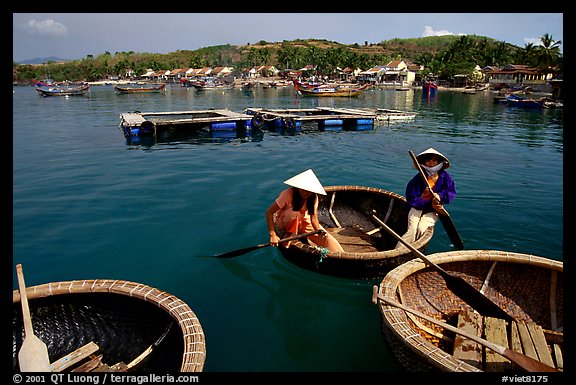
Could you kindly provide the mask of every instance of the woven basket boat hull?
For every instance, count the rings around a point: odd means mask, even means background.
[[[119,362],[129,363],[160,338],[171,323],[170,331],[165,338],[142,364],[136,367],[139,372],[193,372],[202,371],[205,358],[205,342],[203,330],[195,314],[187,304],[173,295],[143,284],[120,280],[79,280],[44,284],[26,288],[35,334],[47,345],[51,363],[92,341],[100,347],[98,354],[103,354],[103,362],[111,366]],[[19,291],[13,290],[13,370],[19,370],[18,357],[24,334]]]
[[[553,332],[563,328],[563,262],[531,255],[499,251],[481,250],[466,250],[432,254],[428,258],[452,275],[461,277],[480,291],[483,286],[483,293],[520,322],[533,323]],[[442,335],[452,336],[441,327],[411,315],[402,310],[379,301],[383,334],[398,363],[408,371],[431,371],[468,372],[485,370],[453,356],[453,342],[446,342]],[[379,285],[379,295],[452,325],[456,326],[455,319],[460,311],[472,311],[468,305],[446,288],[446,284],[439,274],[419,260],[415,259],[400,266],[388,273]]]
[[[324,253],[319,248],[299,241],[295,242],[288,248],[280,246],[279,250],[286,259],[299,266],[317,272],[335,276],[350,278],[375,278],[382,277],[389,271],[414,257],[407,248],[395,249],[397,241],[384,230],[370,236],[365,233],[377,228],[378,224],[371,218],[372,210],[376,210],[382,220],[398,234],[402,234],[406,231],[408,206],[404,197],[389,191],[376,188],[360,186],[325,186],[327,196],[319,195],[319,222],[341,242],[345,252],[330,252]],[[424,252],[433,235],[434,228],[430,227],[412,246]]]

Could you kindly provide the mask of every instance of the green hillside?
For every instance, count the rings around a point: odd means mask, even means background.
[[[450,76],[454,74],[471,72],[476,65],[483,67],[489,65],[501,66],[512,63],[551,67],[561,66],[561,55],[557,48],[545,51],[549,56],[546,62],[542,61],[543,52],[540,48],[528,45],[523,48],[482,36],[470,35],[448,35],[428,37],[400,39],[396,38],[376,43],[361,42],[353,44],[346,44],[320,39],[312,39],[275,42],[261,41],[257,43],[240,46],[224,45],[205,47],[195,50],[180,50],[166,54],[127,52],[106,52],[88,56],[84,59],[71,61],[38,65],[24,64],[13,64],[13,78],[15,82],[25,82],[46,77],[47,73],[56,81],[68,80],[72,81],[85,80],[89,81],[118,76],[122,77],[129,69],[139,75],[145,73],[147,69],[160,70],[170,70],[180,68],[188,68],[233,66],[239,75],[241,69],[259,65],[273,65],[280,70],[289,69],[298,69],[310,64],[316,65],[319,72],[323,74],[330,74],[338,67],[342,68],[349,67],[367,69],[377,65],[386,65],[389,61],[400,59],[425,66],[427,71]]]

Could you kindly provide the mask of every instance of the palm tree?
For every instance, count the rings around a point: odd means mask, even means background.
[[[535,55],[536,65],[539,67],[547,70],[556,65],[561,55],[559,47],[562,41],[554,41],[551,35],[547,33],[540,37],[541,45],[536,48],[536,57]]]

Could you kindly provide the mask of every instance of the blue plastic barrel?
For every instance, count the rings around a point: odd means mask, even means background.
[[[343,119],[327,119],[323,121],[320,123],[324,126],[340,126],[344,124]]]
[[[236,128],[236,122],[227,122],[215,123],[215,122],[211,124],[212,131],[213,130],[235,130]]]

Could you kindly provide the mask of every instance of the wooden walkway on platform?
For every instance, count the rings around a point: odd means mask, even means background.
[[[321,121],[337,119],[350,120],[359,119],[363,120],[370,119],[374,121],[405,120],[415,119],[416,113],[387,109],[365,109],[341,108],[315,107],[317,108],[291,109],[276,109],[254,108],[248,108],[244,111],[250,115],[255,115],[259,114],[263,115],[265,119],[270,120],[278,118],[286,119],[291,118],[297,121]]]
[[[251,116],[241,113],[234,112],[226,109],[208,110],[184,111],[162,112],[143,112],[122,113],[120,116],[121,122],[121,126],[126,127],[139,127],[143,122],[148,121],[152,122],[157,126],[166,125],[189,124],[194,124],[226,122],[244,120],[250,120]]]

